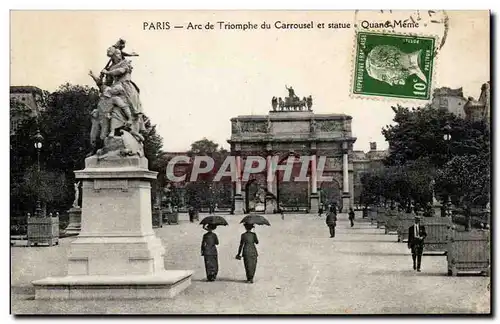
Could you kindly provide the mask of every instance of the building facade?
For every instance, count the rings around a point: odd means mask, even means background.
[[[433,97],[432,101],[430,105],[435,109],[438,109],[450,112],[461,118],[465,118],[466,116],[464,108],[467,101],[463,94],[463,88],[453,89],[446,87],[434,89]]]
[[[490,82],[486,82],[488,83],[483,84],[481,88],[481,92],[478,100],[476,100],[472,97],[469,97],[464,107],[466,118],[467,119],[476,121],[480,120],[484,120],[488,122],[490,121],[490,107],[491,105]]]
[[[44,110],[46,105],[44,101],[44,95],[42,90],[33,86],[10,86],[10,133],[15,134],[18,127],[23,120],[32,117],[39,116],[40,112]]]
[[[361,179],[364,173],[366,173],[383,168],[384,167],[383,160],[388,156],[389,152],[388,150],[377,150],[377,142],[370,142],[370,151],[366,152],[360,151],[354,151],[353,165],[354,181],[354,195],[353,199],[355,205],[361,205],[360,197],[362,189]]]
[[[244,168],[248,168],[252,156],[263,157],[266,162],[262,172],[249,174],[247,178],[239,177],[235,185],[234,204],[235,214],[254,210],[269,213],[275,212],[280,208],[285,210],[292,209],[317,213],[321,205],[335,203],[345,211],[353,204],[353,143],[357,140],[352,135],[351,127],[352,117],[344,114],[314,114],[311,108],[312,98],[301,100],[293,96],[293,91],[284,101],[273,98],[273,110],[266,115],[245,115],[232,118],[232,134],[228,142],[231,146],[231,154],[236,156],[237,174],[245,174]],[[293,174],[297,176],[302,168],[303,157],[307,157],[307,181],[299,180],[295,177],[288,177],[278,168],[293,160]],[[324,177],[331,177],[333,181],[324,181]],[[318,174],[318,168],[322,170],[322,178]],[[317,164],[324,161],[324,166]]]
[[[476,100],[472,97],[465,98],[463,92],[463,88],[453,89],[446,87],[438,88],[434,90],[432,102],[431,102],[430,106],[434,108],[450,112],[461,118],[471,120],[484,120],[489,122],[490,118],[491,95],[490,92],[490,82],[482,84],[480,97]]]

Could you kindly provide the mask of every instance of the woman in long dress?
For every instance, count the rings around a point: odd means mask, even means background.
[[[216,229],[216,225],[209,224],[203,227],[207,232],[203,236],[201,247],[201,254],[204,258],[206,274],[208,281],[213,281],[216,279],[218,272],[218,253],[216,247],[219,243],[217,235],[212,231]]]
[[[112,78],[112,85],[115,86],[120,85],[123,90],[122,91],[121,96],[130,109],[132,114],[133,123],[132,124],[132,129],[136,132],[144,131],[143,111],[139,95],[140,91],[138,87],[131,79],[132,68],[131,61],[124,59],[120,50],[114,47],[110,47],[107,52],[108,57],[111,57],[112,65],[100,72],[107,78]]]
[[[244,224],[246,232],[241,235],[240,246],[239,244],[238,253],[236,259],[240,260],[242,255],[243,257],[245,270],[248,283],[253,283],[253,280],[256,269],[258,255],[256,246],[259,242],[256,233],[252,232],[254,226],[251,224]]]

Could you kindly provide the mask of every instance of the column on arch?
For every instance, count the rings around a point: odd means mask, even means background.
[[[236,178],[235,187],[236,195],[241,195],[242,193],[241,175],[242,165],[241,156],[242,155],[238,154],[236,156]]]

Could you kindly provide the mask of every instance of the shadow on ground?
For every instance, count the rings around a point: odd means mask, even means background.
[[[240,279],[226,278],[220,277],[222,278],[218,278],[214,281],[227,282],[245,283],[246,283],[246,280]],[[204,282],[208,283],[207,279],[192,279],[193,282]]]
[[[429,277],[444,277],[448,276],[446,272],[425,272],[423,269],[420,273],[415,270],[410,269],[408,270],[390,270],[387,269],[383,270],[379,270],[368,273],[371,275],[378,276],[392,276],[396,275],[405,276],[416,276],[414,275]],[[411,261],[409,267],[410,268],[411,266]]]
[[[341,242],[348,242],[352,243],[356,242],[363,243],[397,243],[396,241],[392,240],[355,240],[357,239],[349,240],[332,238],[332,241]]]
[[[408,253],[387,253],[379,252],[381,253],[375,252],[360,252],[342,251],[338,251],[339,253],[344,254],[359,256],[410,256],[410,254]]]

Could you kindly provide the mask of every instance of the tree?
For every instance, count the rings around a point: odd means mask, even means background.
[[[448,193],[453,196],[455,200],[462,202],[475,200],[477,202],[484,200],[476,197],[484,194],[483,188],[489,184],[490,142],[490,135],[489,124],[484,121],[475,121],[462,119],[450,113],[429,106],[413,109],[398,106],[392,107],[395,113],[394,121],[395,125],[386,126],[381,132],[389,143],[390,153],[384,162],[388,166],[401,166],[405,168],[409,196],[417,205],[425,206],[425,202],[430,200],[433,192],[428,189],[434,176],[440,177],[436,183],[436,191],[439,191],[442,198],[446,197]],[[462,174],[466,170],[478,170],[464,182],[456,178],[458,174]],[[444,139],[445,132],[444,128],[447,123],[451,128],[451,139],[449,143]],[[471,189],[465,184],[475,181],[477,188]],[[401,190],[404,186],[398,185]]]
[[[54,168],[63,170],[67,173],[68,179],[74,178],[73,171],[85,168],[84,162],[86,155],[91,151],[90,138],[91,120],[90,115],[92,110],[96,108],[99,98],[98,90],[87,86],[73,85],[66,83],[49,96],[47,110],[42,115],[40,124],[45,141],[45,147],[43,159],[47,164],[48,169]]]
[[[427,106],[422,108],[411,109],[399,106],[392,108],[396,114],[393,120],[396,124],[386,126],[381,131],[389,143],[390,153],[385,162],[389,165],[403,164],[407,161],[411,161],[426,157],[431,164],[438,167],[444,165],[448,160],[448,147],[450,155],[459,155],[476,154],[480,151],[484,151],[489,145],[489,125],[482,121],[471,121],[460,118],[451,113]],[[447,143],[444,137],[444,127],[448,123],[451,128],[451,142]]]
[[[460,206],[465,206],[480,205],[484,206],[488,203],[490,194],[490,160],[485,156],[467,155],[465,156],[456,156],[450,161],[437,173],[436,184],[437,191],[443,198],[449,196],[453,203]]]
[[[25,179],[24,179],[26,171],[36,165],[37,161],[37,154],[34,145],[33,136],[36,132],[37,128],[37,119],[33,112],[23,104],[12,99],[10,103],[11,121],[10,146],[10,201],[11,215],[14,216],[26,215],[27,212],[33,212],[35,200],[30,200],[30,196],[24,192]]]
[[[144,138],[144,152],[145,156],[148,160],[148,166],[150,170],[160,171],[161,163],[159,159],[162,153],[163,142],[163,138],[157,133],[156,126],[152,124],[149,118],[145,117],[145,126],[146,130],[143,134]]]
[[[64,196],[52,196],[58,204],[57,209],[64,210],[70,208],[74,198],[73,184],[75,180],[74,171],[84,169],[86,155],[91,151],[90,138],[91,121],[90,114],[97,106],[99,99],[99,93],[97,89],[86,86],[74,85],[67,83],[62,85],[45,99],[46,103],[46,108],[39,118],[33,118],[25,120],[16,133],[11,136],[11,163],[14,167],[11,171],[11,188],[19,197],[11,197],[15,202],[21,199],[19,195],[21,186],[19,179],[23,178],[29,166],[35,163],[36,154],[33,144],[32,137],[38,127],[44,138],[43,145],[40,154],[40,159],[44,172],[64,175],[64,180],[60,183],[50,182],[64,192]],[[157,163],[157,159],[161,152],[162,138],[157,134],[156,129],[149,119],[145,118],[146,130],[143,135],[145,139],[144,150],[149,163],[149,168],[155,170]]]
[[[221,179],[221,182],[215,183],[213,179],[225,160],[229,155],[228,151],[221,147],[219,149],[219,144],[205,138],[204,138],[191,144],[191,148],[188,152],[188,155],[192,157],[204,155],[212,157],[214,161],[214,166],[211,172],[199,176],[195,183],[191,183],[186,187],[187,191],[188,201],[195,206],[202,206],[227,205],[230,200],[232,187],[231,178],[225,177]]]
[[[361,196],[360,198],[362,202],[365,206],[374,205],[378,204],[382,196],[382,186],[383,188],[382,181],[383,181],[382,176],[380,173],[381,172],[374,171],[365,173],[361,176],[362,190]]]
[[[390,201],[397,203],[408,209],[412,203],[419,209],[425,209],[432,199],[432,191],[430,185],[434,174],[433,169],[429,162],[425,159],[420,159],[415,161],[408,161],[404,166],[399,165],[391,166],[365,174],[362,178],[363,190],[361,196],[363,204],[367,205]]]
[[[208,138],[204,138],[202,139],[197,141],[191,144],[191,148],[188,152],[189,154],[196,155],[210,155],[216,153],[218,150],[219,144],[207,139]]]

